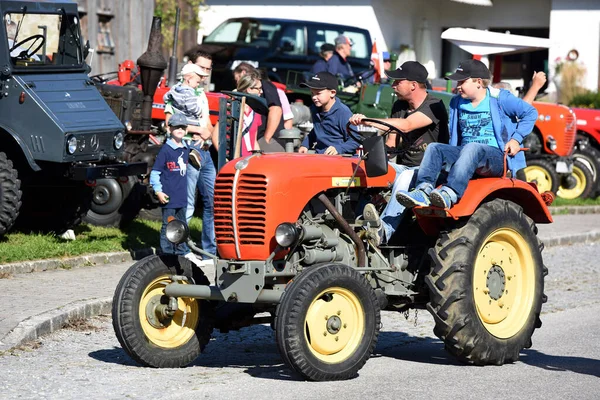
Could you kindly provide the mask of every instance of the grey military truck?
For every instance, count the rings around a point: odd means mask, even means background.
[[[0,11],[5,25],[0,31],[0,133],[0,237],[16,224],[29,228],[60,232],[76,224],[89,208],[95,184],[97,179],[132,176],[145,172],[146,163],[127,163],[120,161],[123,150],[124,128],[88,77],[89,68],[85,61],[89,48],[82,38],[76,1],[69,0],[47,1],[0,0]]]

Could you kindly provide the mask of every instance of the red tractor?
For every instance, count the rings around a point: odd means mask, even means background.
[[[255,324],[271,323],[283,362],[307,380],[346,380],[356,376],[376,346],[381,323],[380,310],[403,312],[412,309],[427,309],[435,319],[434,333],[444,342],[446,349],[460,360],[477,365],[500,365],[517,361],[521,350],[532,346],[532,333],[541,326],[540,315],[544,301],[544,278],[548,271],[543,262],[536,224],[553,222],[547,206],[553,195],[540,194],[535,184],[505,177],[472,179],[462,200],[449,210],[431,207],[415,208],[386,246],[377,245],[369,232],[369,223],[362,218],[360,205],[370,201],[382,209],[396,175],[388,165],[383,135],[363,140],[364,157],[314,155],[291,153],[254,154],[228,162],[218,173],[215,188],[215,226],[219,255],[209,255],[188,242],[194,251],[215,258],[216,281],[211,283],[200,268],[192,265],[186,258],[169,255],[153,255],[137,262],[125,273],[115,291],[112,316],[115,333],[124,350],[142,366],[178,368],[191,364],[204,351],[214,329],[225,331]],[[166,235],[174,244],[188,240],[187,228],[183,222],[171,221]]]
[[[598,180],[598,174],[600,170],[600,110],[596,109],[582,108],[573,108],[577,115],[577,135],[576,148],[573,156],[590,170],[594,181],[591,197],[597,197],[600,192],[600,184]]]

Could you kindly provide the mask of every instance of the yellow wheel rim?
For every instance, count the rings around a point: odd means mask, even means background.
[[[365,329],[365,313],[362,305],[354,293],[344,288],[334,287],[325,290],[316,296],[308,308],[305,323],[305,339],[312,354],[320,360],[329,363],[340,363],[352,355],[356,350],[362,341]]]
[[[511,229],[499,229],[488,236],[480,250],[475,263],[473,274],[473,294],[478,316],[487,330],[493,335],[499,338],[510,338],[520,331],[527,321],[533,304],[535,293],[535,264],[531,253],[531,249],[524,238],[517,232]]]
[[[178,308],[174,315],[170,318],[164,315],[165,306],[168,302],[168,298],[164,294],[164,290],[165,286],[172,282],[166,274],[155,279],[147,286],[142,295],[139,307],[140,322],[143,330],[148,340],[158,347],[169,349],[178,347],[186,343],[195,333],[195,329],[199,319],[199,304],[195,299],[187,298],[178,298]]]
[[[574,199],[580,197],[585,190],[586,186],[586,177],[583,171],[579,167],[574,165],[573,168],[572,174],[575,179],[576,183],[572,189],[568,189],[562,186],[560,186],[557,192],[558,196],[565,199]]]
[[[547,191],[551,191],[553,183],[552,178],[549,172],[545,169],[534,165],[535,166],[529,166],[525,168],[526,181],[531,182],[535,181],[537,185],[539,193],[543,193]]]

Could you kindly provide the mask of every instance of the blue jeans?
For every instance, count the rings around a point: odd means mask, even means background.
[[[181,221],[185,221],[185,214],[186,210],[183,206],[179,208],[162,208],[162,225],[160,235],[160,244],[161,250],[163,254],[169,254],[184,255],[191,252],[186,243],[182,243],[178,245],[176,245],[168,241],[166,237],[166,228],[168,221],[168,217],[174,217]]]
[[[418,167],[410,167],[403,165],[390,163],[389,165],[396,170],[396,176],[392,190],[390,201],[389,201],[381,215],[382,227],[384,230],[383,242],[387,242],[392,236],[402,220],[403,214],[405,207],[398,202],[395,195],[401,190],[409,190],[414,182],[416,174],[415,173]]]
[[[456,146],[438,143],[431,143],[427,148],[419,169],[415,188],[422,190],[428,194],[432,191],[440,173],[445,165],[450,167],[447,182],[443,187],[449,187],[456,195],[457,199],[461,198],[465,191],[469,181],[475,174],[485,177],[502,176],[504,154],[502,150],[496,147],[477,143],[470,143],[463,146]]]
[[[197,187],[203,201],[203,208],[201,244],[202,249],[212,254],[216,254],[216,239],[214,225],[214,188],[216,176],[216,170],[208,150],[199,150],[201,161],[201,167],[198,171],[194,166],[189,165],[187,172],[188,179],[187,206],[185,217],[188,225],[192,217],[195,209],[195,196]]]

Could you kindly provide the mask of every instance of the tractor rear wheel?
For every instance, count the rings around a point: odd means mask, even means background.
[[[13,168],[13,164],[4,152],[0,152],[0,237],[8,232],[14,224],[21,207],[21,200],[22,192],[20,186],[21,184],[18,178],[17,170]]]
[[[426,279],[430,292],[430,303],[426,306],[435,319],[434,333],[444,342],[447,350],[462,361],[478,365],[494,364],[500,365],[518,360],[520,351],[532,346],[531,337],[535,329],[542,325],[539,317],[542,305],[546,300],[543,290],[547,269],[543,264],[541,253],[543,245],[537,238],[537,228],[531,219],[524,214],[521,207],[510,201],[497,199],[483,205],[473,214],[465,225],[450,232],[439,239],[435,247],[429,250],[435,265]]]
[[[307,379],[315,381],[344,380],[354,377],[367,361],[376,345],[380,324],[380,306],[373,289],[364,277],[354,269],[342,264],[323,264],[306,269],[289,283],[276,310],[275,327],[277,344],[281,355],[287,365]]]
[[[166,307],[169,303],[169,297],[164,294],[164,287],[172,282],[171,275],[183,275],[197,284],[208,285],[209,281],[198,268],[193,268],[186,258],[170,255],[146,257],[133,265],[124,275],[117,286],[113,300],[112,311],[113,328],[121,346],[137,362],[145,366],[165,368],[175,368],[187,366],[197,358],[210,340],[214,323],[213,307],[208,301],[189,298],[177,298],[177,309],[173,316],[166,313]]]
[[[584,163],[577,159],[573,162],[573,168],[572,173],[562,177],[560,186],[556,194],[563,199],[589,198],[594,188],[594,181],[592,172]]]
[[[537,184],[538,190],[541,193],[548,191],[555,193],[557,192],[559,185],[559,177],[553,164],[547,160],[539,158],[527,159],[527,165],[524,170],[527,182],[533,182]]]

